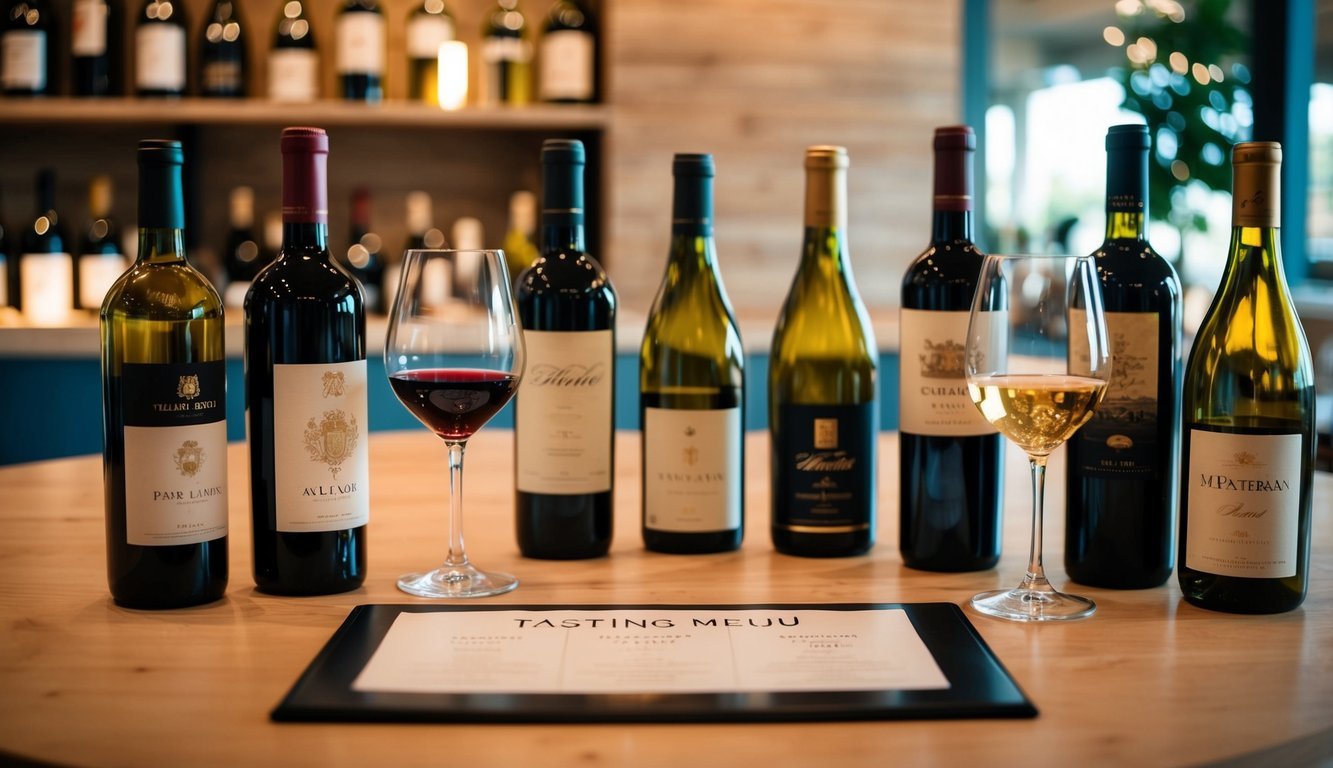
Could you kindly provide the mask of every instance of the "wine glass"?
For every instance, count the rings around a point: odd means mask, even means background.
[[[524,370],[524,345],[504,255],[500,250],[414,250],[406,250],[389,320],[385,354],[386,372],[395,395],[413,415],[445,441],[448,451],[450,485],[449,552],[444,564],[431,571],[404,575],[397,581],[399,589],[416,596],[437,598],[482,597],[510,591],[519,583],[511,574],[478,571],[469,561],[465,551],[462,526],[462,472],[465,443],[513,397]]]
[[[1042,562],[1042,526],[1045,477],[1048,456],[1090,419],[1103,396],[1110,376],[1111,360],[1099,282],[1092,257],[1059,255],[992,255],[985,258],[971,308],[965,354],[965,370],[969,394],[985,418],[1028,455],[1032,474],[1033,522],[1029,567],[1019,587],[977,594],[971,605],[983,614],[1019,621],[1069,620],[1090,616],[1097,608],[1091,599],[1059,592],[1047,581]]]

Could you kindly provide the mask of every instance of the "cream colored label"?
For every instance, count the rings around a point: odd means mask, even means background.
[[[549,100],[563,99],[578,100],[589,100],[593,94],[593,68],[594,44],[592,36],[588,33],[574,30],[559,30],[548,33],[542,38],[539,77],[539,92],[542,99]]]
[[[3,68],[0,73],[4,88],[24,89],[36,91],[44,88],[47,80],[46,64],[47,36],[46,31],[24,30],[7,31],[1,38],[3,49],[1,53]]]
[[[20,280],[19,285],[23,315],[32,323],[38,325],[58,325],[66,323],[72,310],[73,294],[73,258],[67,253],[27,253],[22,256],[19,263]]]
[[[415,17],[409,22],[406,33],[408,57],[415,59],[423,59],[436,60],[440,43],[454,39],[455,31],[451,22],[442,16],[428,15],[427,16]]]
[[[314,102],[318,96],[318,57],[314,51],[307,49],[287,48],[289,49],[274,49],[269,55],[269,98],[274,101],[289,102]]]
[[[982,415],[969,396],[965,375],[965,346],[970,312],[901,309],[900,317],[900,430],[906,433],[931,436],[971,436],[995,434],[997,430]]]
[[[384,16],[374,13],[355,12],[343,14],[338,20],[336,32],[336,71],[340,74],[380,74],[384,72],[385,52],[385,35]]]
[[[274,425],[276,528],[282,532],[339,531],[364,525],[369,521],[368,400],[366,360],[348,362],[274,366]]]
[[[145,24],[136,29],[136,87],[147,90],[182,91],[186,84],[186,37],[183,28],[170,24]]]
[[[71,34],[71,51],[75,57],[94,57],[104,55],[107,50],[107,16],[110,8],[100,0],[75,0],[73,11],[73,22]]]
[[[80,304],[86,309],[96,309],[100,307],[107,292],[113,284],[128,267],[128,261],[121,255],[99,254],[86,256],[80,259],[79,264]]]
[[[1185,561],[1190,569],[1218,575],[1253,578],[1285,578],[1295,575],[1297,568],[1302,452],[1301,434],[1275,435],[1232,434],[1193,429],[1190,433],[1190,461],[1186,479],[1188,498],[1188,524]]]
[[[614,351],[612,330],[572,332],[523,331],[527,356],[526,368],[516,404],[516,482],[519,492],[550,494],[584,494],[610,491],[612,478],[613,382]]]
[[[201,543],[226,536],[228,531],[227,480],[227,440],[225,419],[207,424],[171,427],[124,427],[126,543],[141,546],[166,546]]]
[[[674,532],[695,532],[732,530],[740,527],[742,516],[742,421],[740,408],[712,410],[686,410],[645,408],[643,430],[644,452],[644,524],[649,529]]]

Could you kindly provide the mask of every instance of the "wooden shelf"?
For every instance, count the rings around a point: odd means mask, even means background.
[[[271,102],[263,100],[167,99],[114,98],[110,99],[40,98],[0,98],[0,124],[174,124],[289,125],[306,123],[324,126],[414,127],[526,130],[601,130],[608,126],[610,111],[605,105],[561,105],[535,104],[523,107],[469,107],[451,112],[420,103],[394,101],[373,104],[333,101],[293,104]]]

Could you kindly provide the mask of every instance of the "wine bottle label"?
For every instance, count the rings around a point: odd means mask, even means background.
[[[4,33],[0,41],[3,87],[9,89],[40,90],[46,87],[46,52],[48,40],[46,32],[34,30],[13,30]]]
[[[644,409],[643,437],[644,445],[644,526],[652,530],[676,532],[733,531],[741,526],[743,505],[742,492],[742,451],[743,431],[740,407],[711,410]]]
[[[568,332],[525,330],[526,369],[516,405],[516,487],[521,492],[570,495],[607,492],[612,488],[613,392],[612,386],[614,358],[613,335],[611,330]]]
[[[225,411],[225,362],[220,360],[200,363],[122,365],[122,400],[124,435],[126,535],[128,544],[142,546],[166,546],[201,543],[224,537],[228,531],[227,477],[227,441]]]
[[[456,34],[453,25],[446,17],[435,15],[413,17],[407,28],[407,48],[409,58],[437,60],[439,47],[442,42],[453,40]]]
[[[312,532],[342,530],[362,526],[369,521],[369,459],[367,363],[365,359],[348,362],[274,365],[274,435],[276,530],[283,532]]]
[[[271,100],[283,102],[310,102],[318,99],[318,58],[314,50],[295,48],[275,48],[269,54],[269,96]]]
[[[100,307],[107,292],[115,281],[125,272],[129,265],[127,260],[121,254],[90,254],[79,259],[79,279],[80,305],[87,309],[96,309]]]
[[[774,457],[773,525],[792,531],[816,533],[852,532],[870,528],[875,506],[876,445],[878,420],[875,402],[856,405],[835,406],[781,405],[778,409],[779,424],[775,430]]]
[[[71,38],[71,51],[75,57],[97,57],[107,54],[107,19],[108,9],[103,0],[76,0],[74,5]]]
[[[208,61],[203,67],[203,88],[206,93],[228,93],[240,91],[244,88],[241,62],[236,60]]]
[[[10,306],[9,294],[8,275],[8,263],[4,260],[0,260],[0,307]]]
[[[1301,434],[1259,434],[1215,431],[1195,424],[1190,429],[1190,456],[1187,476],[1187,529],[1185,563],[1192,570],[1225,576],[1256,578],[1284,578],[1296,575],[1297,567],[1303,438]]]
[[[340,74],[364,74],[379,75],[383,73],[385,62],[385,25],[383,16],[375,13],[344,13],[338,20],[336,35],[336,71]]]
[[[186,84],[186,37],[184,28],[172,24],[155,23],[140,25],[136,31],[136,85],[138,89],[160,91],[183,91]]]
[[[1110,380],[1103,400],[1091,419],[1071,440],[1077,442],[1075,470],[1091,477],[1153,476],[1160,471],[1158,457],[1162,451],[1172,451],[1172,446],[1157,445],[1159,347],[1159,317],[1157,313],[1123,312],[1106,312],[1105,316],[1113,357]],[[1075,361],[1085,365],[1088,358],[1086,335],[1071,334],[1071,346]],[[1076,325],[1085,321],[1086,312],[1073,309],[1070,322]]]
[[[973,436],[996,434],[996,428],[982,416],[968,393],[964,365],[969,312],[904,309],[900,313],[900,431],[911,434],[934,436]]]
[[[491,36],[485,38],[482,44],[482,60],[487,63],[508,62],[525,63],[530,57],[530,45],[520,38]]]
[[[542,38],[539,77],[539,95],[544,100],[558,100],[563,99],[585,101],[592,99],[594,80],[593,66],[594,50],[594,37],[587,32],[575,30],[557,30],[548,33]]]
[[[22,255],[19,264],[19,278],[20,298],[23,314],[31,323],[39,325],[58,325],[66,322],[72,309],[73,293],[73,260],[69,253],[27,253]]]

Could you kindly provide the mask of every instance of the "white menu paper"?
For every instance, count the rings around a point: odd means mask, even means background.
[[[558,694],[785,692],[948,689],[950,684],[903,610],[863,610],[775,609],[729,610],[647,608],[624,610],[518,610],[400,613],[351,687],[358,692]]]

